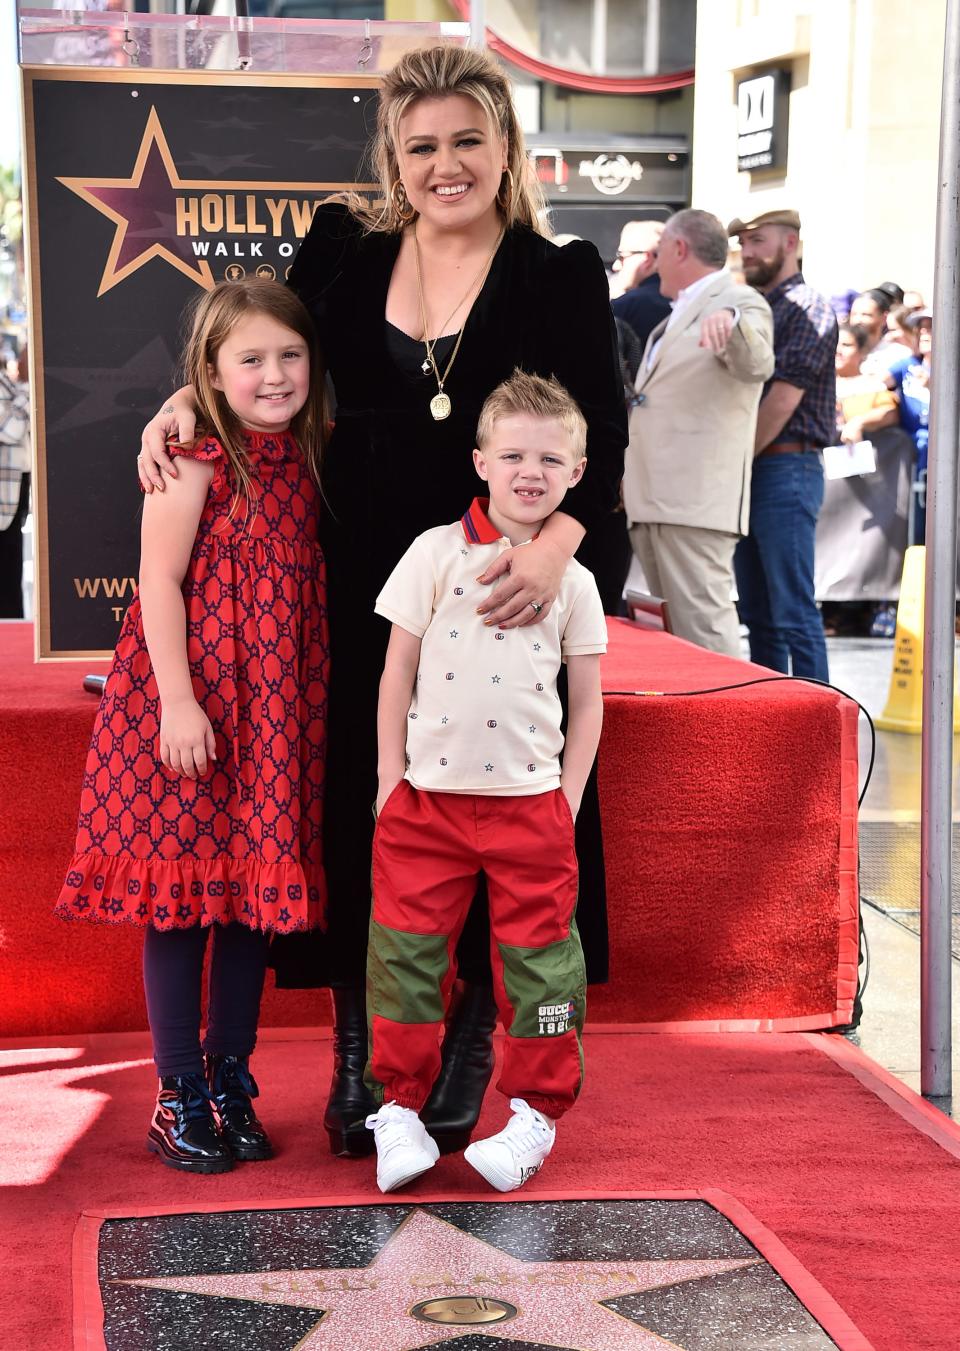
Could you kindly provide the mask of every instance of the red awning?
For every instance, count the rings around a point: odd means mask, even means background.
[[[642,77],[618,77],[595,75],[553,65],[522,51],[497,35],[489,27],[486,33],[487,45],[505,60],[539,78],[566,87],[594,93],[633,94],[656,93],[679,89],[694,83],[694,69]],[[450,0],[463,19],[469,20],[470,8],[469,0]]]

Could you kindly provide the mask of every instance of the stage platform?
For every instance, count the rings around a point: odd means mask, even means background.
[[[610,649],[603,663],[605,724],[599,760],[610,914],[611,980],[591,989],[588,1017],[592,1022],[629,1022],[663,1030],[807,1030],[844,1026],[851,1018],[856,987],[858,944],[857,831],[857,708],[852,702],[827,689],[771,677],[765,669],[706,652],[674,637],[610,619]],[[97,699],[81,690],[82,674],[107,668],[96,661],[34,664],[31,625],[4,622],[0,637],[0,1036],[134,1030],[146,1025],[140,982],[140,935],[134,930],[62,922],[51,913],[73,845],[78,795]],[[264,995],[263,1026],[304,1026],[329,1021],[327,1000],[317,993],[270,990]]]

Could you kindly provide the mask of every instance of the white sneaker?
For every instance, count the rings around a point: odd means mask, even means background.
[[[410,1182],[434,1166],[439,1156],[439,1149],[427,1132],[416,1112],[392,1102],[382,1105],[378,1112],[366,1117],[366,1128],[373,1130],[378,1157],[377,1182],[382,1193],[390,1192]]]
[[[518,1189],[537,1173],[553,1147],[556,1131],[555,1124],[520,1098],[510,1100],[510,1106],[513,1114],[507,1126],[499,1133],[470,1145],[464,1153],[465,1160],[501,1193]]]

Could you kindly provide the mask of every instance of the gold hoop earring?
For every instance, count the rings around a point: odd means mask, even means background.
[[[505,216],[509,218],[513,206],[514,192],[515,191],[513,174],[508,166],[503,172],[500,187],[497,194],[497,201]],[[500,197],[503,190],[503,179],[504,175],[508,181],[506,196]]]
[[[394,210],[401,223],[405,224],[412,220],[416,212],[409,202],[402,181],[398,178],[392,185],[390,196]]]

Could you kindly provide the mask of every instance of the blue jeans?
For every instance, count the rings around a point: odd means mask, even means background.
[[[775,671],[828,680],[826,647],[821,618],[814,599],[814,542],[817,517],[824,497],[823,469],[819,454],[813,450],[759,455],[753,465],[749,535],[738,543],[734,560],[741,618],[749,629],[751,660]]]

